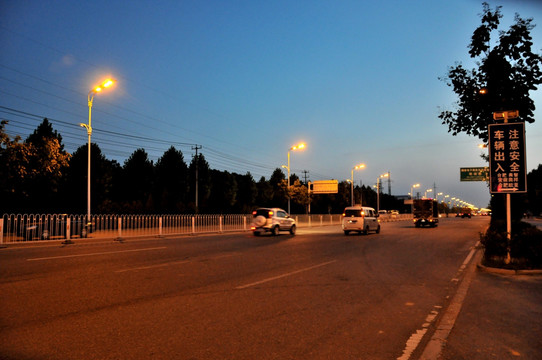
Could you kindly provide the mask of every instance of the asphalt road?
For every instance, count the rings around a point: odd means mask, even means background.
[[[439,227],[416,229],[407,221],[383,224],[381,234],[345,236],[337,225],[299,230],[296,236],[287,235],[255,237],[247,233],[137,240],[80,243],[64,246],[57,243],[41,246],[8,247],[0,250],[0,359],[350,359],[415,359],[460,282],[462,265],[489,219],[477,217],[472,219],[443,219]]]

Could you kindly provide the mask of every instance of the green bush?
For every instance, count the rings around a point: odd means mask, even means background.
[[[485,248],[484,257],[484,264],[490,266],[502,267],[516,269],[542,269],[542,231],[527,223],[519,221],[512,222],[512,237],[510,243],[510,250],[511,260],[510,264],[503,263],[507,255],[508,244],[505,221],[493,221],[485,234],[481,234],[480,239]]]

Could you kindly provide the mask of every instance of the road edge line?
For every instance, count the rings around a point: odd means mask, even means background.
[[[483,252],[480,248],[480,242],[477,243],[465,261],[466,264],[468,258],[471,257],[470,261],[466,267],[466,272],[456,292],[441,319],[433,335],[425,347],[419,360],[437,360],[440,356],[448,338],[454,326],[473,279],[476,272],[476,265],[480,262]]]

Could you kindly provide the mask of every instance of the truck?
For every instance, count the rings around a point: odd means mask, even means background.
[[[433,199],[413,199],[413,220],[415,227],[420,227],[424,226],[437,227],[439,220],[438,203]]]

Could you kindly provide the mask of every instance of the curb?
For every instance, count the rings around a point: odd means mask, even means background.
[[[477,266],[478,270],[489,273],[503,275],[528,275],[533,276],[542,275],[542,269],[540,270],[523,270],[505,269],[485,266],[480,263]]]
[[[462,266],[464,271],[464,275],[450,301],[437,324],[434,332],[420,355],[419,360],[436,360],[440,359],[448,338],[455,325],[456,320],[459,315],[464,301],[466,297],[472,281],[475,275],[475,264],[480,262],[483,254],[479,246],[479,241],[478,241],[465,261]]]

